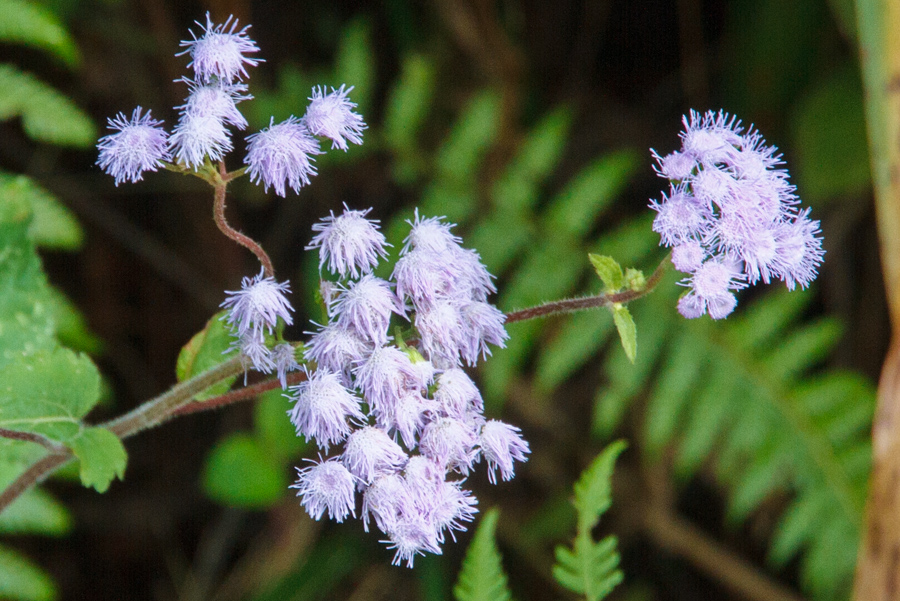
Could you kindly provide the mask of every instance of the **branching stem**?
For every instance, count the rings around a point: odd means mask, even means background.
[[[262,265],[267,277],[274,277],[274,267],[269,257],[261,245],[249,237],[232,228],[228,223],[225,217],[225,209],[226,189],[229,181],[243,174],[243,169],[230,173],[226,171],[224,163],[219,161],[219,172],[213,183],[214,189],[214,209],[213,214],[216,225],[224,235],[254,253]]]
[[[657,267],[640,290],[627,290],[612,294],[602,294],[594,296],[554,301],[506,314],[506,323],[510,323],[595,308],[612,306],[621,303],[627,303],[650,293],[656,287],[671,263],[668,256]]]

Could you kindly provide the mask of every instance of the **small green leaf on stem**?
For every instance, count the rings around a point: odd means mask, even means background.
[[[647,284],[647,279],[641,270],[631,268],[627,268],[624,277],[627,289],[634,291],[641,291],[645,289]]]
[[[625,284],[625,278],[621,267],[616,260],[609,256],[593,254],[589,254],[588,257],[597,274],[604,283],[607,293],[617,292],[622,289]]]
[[[233,338],[222,318],[226,312],[223,311],[213,316],[202,330],[195,335],[182,349],[178,357],[176,365],[176,374],[179,382],[185,381],[198,374],[226,361],[231,358],[237,353],[237,349],[229,350],[233,343]],[[216,384],[194,398],[199,401],[208,399],[223,394],[228,391],[236,378],[229,378]]]
[[[73,452],[80,462],[80,476],[82,484],[86,487],[92,487],[101,493],[105,492],[114,478],[123,479],[127,460],[127,453],[120,439],[107,429],[98,427],[92,427],[84,430],[73,440],[70,445]]]
[[[629,360],[633,363],[635,362],[637,349],[636,330],[636,326],[632,317],[626,306],[617,303],[613,308],[613,314],[614,320],[623,348]]]

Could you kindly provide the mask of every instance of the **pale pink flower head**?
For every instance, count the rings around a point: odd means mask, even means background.
[[[499,469],[503,480],[508,481],[514,477],[514,461],[525,462],[530,451],[528,443],[521,436],[521,429],[497,420],[488,420],[482,428],[479,439],[479,443],[488,465],[488,475],[491,483],[496,484],[496,470]]]
[[[377,476],[399,472],[405,464],[408,458],[399,445],[391,439],[383,430],[370,426],[366,426],[353,432],[348,438],[341,460],[351,473],[366,484],[372,483]]]
[[[258,333],[261,340],[263,331],[272,333],[280,317],[288,326],[293,323],[291,313],[293,309],[285,296],[291,290],[288,282],[278,282],[272,277],[265,277],[263,270],[253,278],[243,278],[241,291],[225,291],[229,297],[220,305],[228,310],[225,320],[241,337],[248,332]]]
[[[363,423],[366,419],[360,409],[360,400],[342,385],[338,375],[321,367],[310,374],[307,370],[307,380],[291,387],[289,398],[295,402],[294,406],[288,413],[299,435],[303,435],[307,441],[311,439],[327,452],[329,446],[343,441],[352,431],[351,422]]]

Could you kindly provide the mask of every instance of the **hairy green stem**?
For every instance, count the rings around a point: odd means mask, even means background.
[[[656,268],[644,286],[639,290],[627,290],[611,294],[602,294],[594,296],[553,301],[536,306],[512,312],[506,314],[506,323],[511,323],[549,316],[602,307],[610,307],[616,304],[627,303],[650,293],[656,287],[671,263],[668,256]]]

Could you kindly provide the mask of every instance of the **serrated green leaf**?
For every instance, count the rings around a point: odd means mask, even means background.
[[[832,318],[823,318],[804,325],[785,337],[783,341],[768,352],[763,363],[772,377],[780,381],[790,381],[823,359],[842,335],[843,328],[837,320]]]
[[[236,356],[238,350],[232,347],[234,339],[223,319],[227,312],[221,311],[212,317],[207,323],[203,330],[194,335],[188,343],[184,346],[179,354],[176,364],[176,376],[179,382],[185,381]],[[223,394],[229,390],[236,378],[229,378],[212,386],[196,396],[195,400],[202,401]]]
[[[512,598],[508,588],[507,577],[502,567],[502,559],[494,539],[499,513],[495,507],[484,514],[467,550],[457,582],[453,590],[456,601],[508,601]]]
[[[36,3],[23,0],[0,0],[0,15],[4,15],[0,22],[0,41],[29,46],[48,51],[71,67],[76,66],[81,60],[75,44],[62,24],[53,13]]]
[[[616,327],[624,350],[629,360],[634,363],[636,358],[637,352],[636,325],[627,307],[623,305],[618,305],[613,308],[613,315]]]
[[[71,442],[69,446],[80,462],[80,477],[82,484],[86,487],[92,487],[100,493],[105,492],[114,478],[123,479],[127,460],[127,453],[120,439],[107,429],[98,427],[91,427],[83,430]]]
[[[34,488],[24,493],[5,509],[0,515],[0,534],[18,534],[37,533],[56,536],[64,534],[70,530],[72,521],[66,508],[46,492],[38,488]]]
[[[597,220],[620,194],[633,175],[638,164],[638,154],[631,150],[622,150],[602,157],[594,161],[575,176],[557,196],[552,199],[543,216],[544,229],[549,235],[582,239],[591,229]]]
[[[280,458],[272,456],[255,438],[245,434],[234,434],[218,443],[208,456],[203,475],[203,488],[207,495],[213,500],[226,505],[250,508],[265,508],[277,502],[288,493],[288,480]]]
[[[91,147],[97,142],[96,130],[89,116],[61,93],[27,73],[22,72],[10,64],[0,64],[0,121],[21,116],[24,130],[27,136],[37,141],[64,146],[83,148]]]
[[[553,567],[553,574],[558,583],[569,590],[584,595],[588,601],[600,601],[624,578],[618,569],[619,557],[616,538],[611,535],[596,543],[590,533],[611,503],[611,478],[615,461],[627,445],[622,440],[609,445],[582,474],[574,488],[575,497],[573,502],[577,515],[577,533],[571,549],[561,546],[555,548],[556,563]]]
[[[588,257],[596,273],[604,284],[607,293],[621,290],[624,286],[624,276],[622,268],[616,260],[609,256],[595,254],[591,253]]]
[[[50,352],[42,351],[30,356],[21,357],[0,368],[0,427],[21,431],[35,432],[61,442],[66,442],[81,432],[81,419],[99,400],[100,377],[96,367],[87,356],[65,349],[58,348]]]
[[[46,573],[16,552],[0,546],[0,599],[9,599],[19,601],[51,601],[57,598],[56,588],[52,580]]]
[[[574,487],[574,503],[578,516],[578,532],[585,532],[589,534],[598,521],[600,517],[610,506],[612,498],[611,479],[616,459],[625,449],[628,445],[623,441],[617,441],[607,446],[601,454],[597,456],[583,472]]]

